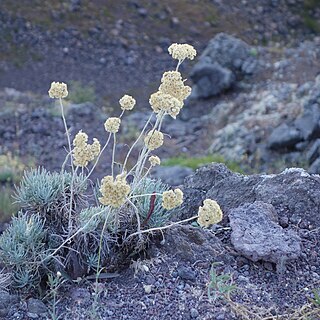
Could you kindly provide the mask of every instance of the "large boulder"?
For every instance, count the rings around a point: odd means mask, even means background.
[[[298,223],[308,228],[320,227],[319,212],[320,214],[320,176],[307,173],[305,170],[296,168],[287,169],[279,174],[267,175],[251,175],[247,176],[232,172],[223,165],[214,163],[196,171],[196,173],[185,180],[184,186],[186,203],[201,203],[204,199],[208,198],[216,200],[220,205],[224,214],[223,224],[227,224],[229,212],[233,209],[245,204],[260,201],[273,205],[280,219],[288,219],[290,223],[296,225]],[[183,205],[178,213],[180,218],[185,218],[190,217],[195,214],[196,206],[187,206]]]
[[[193,96],[204,98],[208,98],[214,95],[216,95],[231,87],[235,81],[235,77],[232,71],[228,69],[223,67],[217,63],[199,62],[193,69],[191,75],[192,80],[196,84],[193,89]]]
[[[278,127],[273,130],[269,138],[268,139],[268,145],[270,149],[285,150],[294,148],[295,145],[299,142],[303,140],[303,138],[300,132],[297,128],[289,126],[285,123],[283,123]]]
[[[199,62],[195,65],[191,73],[191,78],[194,82],[194,86],[192,96],[195,98],[206,98],[219,94],[225,90],[231,88],[235,81],[237,76],[241,77],[248,74],[252,74],[255,70],[257,66],[257,60],[254,55],[255,50],[243,41],[225,33],[218,33],[209,43],[207,47],[199,58]]]
[[[235,249],[242,255],[255,262],[261,260],[276,263],[279,269],[283,266],[286,261],[298,258],[301,254],[301,240],[296,232],[292,230],[284,229],[278,224],[278,217],[276,211],[272,205],[260,201],[252,203],[247,203],[231,210],[229,214],[230,225],[232,229],[231,236],[231,241]]]

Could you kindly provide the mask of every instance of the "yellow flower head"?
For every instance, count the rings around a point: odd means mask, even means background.
[[[136,103],[136,101],[133,97],[128,95],[124,95],[119,101],[119,103],[121,107],[122,110],[132,110],[134,107]]]
[[[168,49],[169,54],[171,55],[173,59],[178,59],[176,60],[183,61],[184,59],[188,59],[193,60],[197,53],[193,46],[192,46],[188,44],[181,44],[173,43]]]
[[[161,161],[159,157],[157,156],[150,156],[149,159],[148,159],[151,165],[152,166],[156,166],[161,164]]]
[[[156,114],[162,110],[169,114],[170,115],[175,119],[180,110],[183,106],[183,103],[176,98],[168,94],[166,94],[160,91],[156,92],[151,95],[149,100],[151,107]]]
[[[180,72],[176,71],[168,71],[163,74],[161,81],[161,84],[159,88],[159,91],[166,94],[170,95],[175,98],[179,100],[182,104],[183,107],[183,102],[191,93],[191,87],[184,85],[184,81],[182,79]]]
[[[116,117],[111,117],[106,120],[104,125],[107,132],[113,133],[117,133],[119,130],[121,122],[121,119]]]
[[[164,138],[163,137],[163,133],[157,130],[151,130],[146,136],[144,140],[145,144],[149,150],[154,150],[162,146]]]
[[[221,209],[219,205],[216,201],[210,199],[206,199],[205,201],[204,199],[204,205],[199,207],[198,216],[198,217],[197,221],[200,226],[205,227],[209,227],[210,225],[219,223],[222,219],[223,218],[223,214]]]
[[[60,98],[64,98],[68,96],[67,86],[66,84],[61,82],[62,83],[57,82],[53,82],[52,81],[51,86],[48,92],[50,98],[54,98],[58,99]]]
[[[163,208],[170,210],[181,205],[183,202],[183,192],[178,188],[174,190],[165,191],[163,194],[162,203]]]
[[[87,134],[81,131],[79,131],[77,135],[75,137],[73,141],[73,144],[74,148],[72,151],[73,158],[73,162],[75,166],[84,167],[86,167],[90,161],[94,160],[94,158],[100,153],[101,145],[100,147],[100,143],[95,137],[93,140],[93,144],[91,145],[87,143],[88,139],[88,138]]]
[[[112,176],[106,176],[102,179],[101,184],[100,191],[102,196],[98,200],[104,205],[109,205],[115,208],[119,207],[125,203],[126,198],[130,192],[130,187],[128,183],[126,181],[124,176],[118,175],[114,180]]]

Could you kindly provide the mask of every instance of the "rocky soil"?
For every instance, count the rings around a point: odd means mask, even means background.
[[[310,300],[320,288],[319,232],[320,194],[320,50],[319,24],[320,10],[318,1],[289,0],[285,1],[262,0],[224,1],[212,0],[164,1],[122,1],[120,6],[114,2],[77,0],[52,2],[33,0],[33,7],[24,1],[2,0],[0,6],[0,154],[14,150],[23,160],[57,171],[65,158],[67,144],[58,106],[45,95],[52,80],[76,81],[95,89],[97,99],[79,104],[70,100],[66,102],[67,118],[72,136],[82,128],[92,138],[106,139],[103,123],[108,116],[118,114],[117,101],[125,92],[134,95],[139,105],[124,121],[117,152],[121,159],[149,115],[148,97],[157,88],[162,72],[174,67],[166,51],[171,42],[187,42],[193,44],[199,52],[197,59],[181,70],[195,90],[176,121],[166,120],[163,129],[168,135],[158,155],[163,159],[178,155],[197,156],[215,153],[240,164],[244,172],[258,174],[240,175],[219,164],[213,164],[194,172],[189,168],[176,166],[156,170],[155,175],[172,185],[181,185],[185,195],[184,206],[174,214],[173,221],[194,216],[205,197],[217,200],[225,214],[222,223],[205,231],[189,224],[168,229],[164,236],[156,235],[147,252],[134,258],[130,267],[120,270],[117,277],[101,281],[99,311],[102,319],[243,319],[320,319],[320,310]],[[60,293],[61,301],[57,307],[64,319],[87,319],[94,316],[92,306],[94,296],[93,283],[83,278],[78,285],[68,283]],[[0,315],[5,319],[46,319],[50,303],[34,295],[19,296],[14,292],[0,292]],[[210,267],[214,261],[219,263],[215,268],[218,275],[230,274],[230,280],[237,288],[228,299],[209,300]],[[105,159],[97,169],[93,181],[109,171],[110,152],[106,152]]]
[[[99,311],[102,319],[162,319],[170,317],[176,319],[274,319],[276,315],[281,319],[319,319],[320,310],[310,303],[309,298],[313,298],[319,287],[320,277],[320,262],[317,242],[319,238],[320,175],[311,175],[301,169],[289,169],[277,175],[263,175],[245,176],[233,173],[224,166],[216,164],[199,169],[194,175],[187,177],[182,187],[187,199],[181,209],[175,213],[176,218],[186,218],[194,215],[196,206],[206,198],[214,198],[220,203],[224,213],[224,219],[220,224],[206,230],[188,225],[173,227],[166,232],[163,237],[155,238],[145,256],[136,257],[132,262],[131,267],[120,272],[117,278],[103,281],[100,288]],[[79,285],[67,286],[61,294],[62,298],[58,308],[64,319],[87,319],[92,315],[93,291],[92,284],[87,280],[82,280]],[[46,316],[46,306],[39,300],[28,297],[18,297],[3,293],[0,310],[9,319],[42,318]],[[237,289],[231,293],[231,301],[218,296],[215,301],[209,300],[207,291],[210,280],[209,270],[213,262],[218,263],[215,268],[218,275],[230,275],[230,279]]]

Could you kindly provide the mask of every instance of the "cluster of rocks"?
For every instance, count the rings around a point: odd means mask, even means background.
[[[319,227],[318,213],[320,212],[320,176],[309,174],[303,169],[287,169],[279,174],[246,176],[232,172],[223,165],[219,164],[213,164],[197,170],[195,174],[186,178],[184,185],[185,202],[178,215],[180,219],[192,216],[204,199],[208,198],[216,200],[220,205],[224,213],[223,225],[231,225],[231,241],[235,249],[244,256],[253,261],[263,260],[276,263],[279,269],[285,261],[298,258],[302,254],[301,239],[298,235],[290,226],[298,226],[309,231]]]
[[[313,82],[308,82],[303,85],[297,90],[297,94],[300,98],[300,102],[303,108],[301,115],[294,119],[282,123],[272,131],[268,139],[268,148],[277,150],[281,152],[292,151],[299,155],[299,152],[304,152],[307,163],[309,166],[309,172],[316,173],[320,173],[320,74]]]
[[[256,50],[243,41],[239,39],[224,33],[220,33],[213,38],[199,58],[197,63],[191,71],[191,78],[194,84],[192,94],[192,98],[207,98],[219,94],[233,86],[237,78],[252,74],[257,68],[258,63],[255,55],[257,54]]]
[[[245,161],[254,166],[259,163],[258,169],[265,171],[270,169],[270,165],[273,161],[276,167],[271,170],[278,170],[277,164],[286,163],[307,168],[312,172],[320,172],[319,148],[320,128],[320,78],[317,74],[319,64],[320,52],[319,48],[320,38],[315,37],[313,41],[305,41],[296,48],[289,48],[280,53],[274,54],[271,48],[255,47],[250,47],[242,41],[224,34],[220,34],[214,38],[205,50],[192,72],[197,75],[201,75],[197,70],[201,70],[203,65],[208,66],[208,75],[204,73],[200,76],[194,78],[195,99],[220,93],[211,104],[211,111],[207,114],[199,117],[206,127],[211,139],[211,145],[208,150],[212,153],[222,154],[228,160]],[[243,75],[236,80],[236,76],[232,76],[234,88],[225,95],[221,95],[226,73],[230,75],[237,72],[234,66],[239,66],[238,72]],[[246,76],[242,66],[255,66],[255,71],[251,76]],[[218,63],[228,69],[223,76],[215,68],[209,69]],[[251,55],[252,50],[257,53],[257,58]]]

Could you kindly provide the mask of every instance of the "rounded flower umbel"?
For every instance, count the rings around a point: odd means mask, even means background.
[[[122,110],[132,110],[134,107],[136,103],[136,101],[132,96],[128,95],[124,95],[119,101],[119,103],[121,107]]]
[[[217,202],[211,199],[208,199],[204,200],[204,205],[199,207],[197,223],[202,227],[209,227],[210,225],[219,223],[222,220],[223,216],[222,210]]]
[[[119,130],[121,122],[121,119],[116,117],[111,117],[106,120],[104,125],[107,132],[113,133],[117,133]]]
[[[175,119],[178,114],[179,114],[180,110],[183,106],[183,102],[174,97],[169,94],[166,94],[160,91],[158,91],[150,96],[149,102],[151,106],[151,107],[155,113],[159,113],[162,109],[164,111]]]
[[[100,142],[95,138],[94,137],[93,142],[91,145],[87,143],[88,139],[88,138],[87,134],[81,131],[79,131],[77,135],[75,137],[73,141],[73,144],[74,148],[72,151],[73,158],[73,162],[75,166],[84,167],[86,167],[90,161],[94,160],[94,158],[98,156],[100,152],[101,148]]]
[[[161,164],[161,161],[159,157],[157,156],[150,156],[149,159],[148,159],[152,167],[156,166]]]
[[[157,130],[151,130],[146,136],[144,140],[146,147],[151,151],[156,149],[162,146],[163,144],[164,136],[163,138],[163,133]]]
[[[50,98],[56,98],[54,99],[64,98],[68,96],[68,93],[67,86],[65,83],[61,82],[62,83],[57,82],[53,82],[52,81],[51,86],[48,92]]]
[[[171,55],[173,59],[176,59],[180,61],[187,59],[193,60],[197,53],[193,46],[192,46],[188,44],[181,44],[173,43],[168,49],[169,54]]]
[[[163,208],[170,210],[179,206],[183,203],[183,193],[178,187],[177,189],[166,191],[163,193],[162,204]]]
[[[104,205],[109,205],[115,208],[119,207],[125,203],[126,198],[130,192],[130,186],[126,181],[125,176],[121,175],[117,175],[114,181],[113,176],[106,176],[102,179],[101,184],[100,191],[102,196],[98,200]]]
[[[181,73],[177,71],[168,71],[163,74],[161,81],[161,84],[159,88],[159,92],[160,91],[163,93],[168,94],[177,99],[182,103],[183,103],[186,98],[191,94],[191,87],[184,85],[184,81],[182,79]]]

